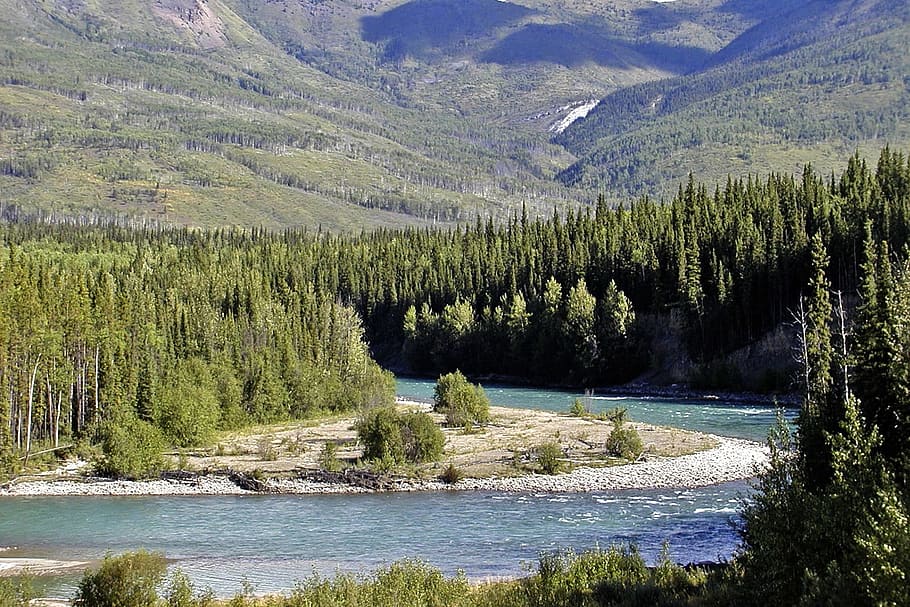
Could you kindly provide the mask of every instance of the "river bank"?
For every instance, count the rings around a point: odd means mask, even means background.
[[[311,494],[437,491],[562,492],[615,491],[632,489],[695,488],[749,478],[767,462],[767,449],[755,442],[717,436],[715,448],[675,457],[649,456],[635,463],[605,467],[580,466],[567,473],[554,475],[532,474],[510,477],[468,478],[449,484],[436,480],[426,480],[377,475],[336,475],[327,480],[308,472],[287,476],[258,478],[238,473],[186,473],[167,478],[142,481],[123,481],[88,477],[56,480],[26,480],[12,483],[0,489],[0,496],[45,496],[236,495],[264,493],[295,494]]]

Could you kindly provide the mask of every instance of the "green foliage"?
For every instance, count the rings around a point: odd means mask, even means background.
[[[316,576],[300,582],[289,596],[275,599],[278,607],[319,607],[340,606],[383,607],[390,605],[404,605],[416,607],[431,607],[460,604],[470,592],[470,585],[463,576],[446,578],[439,570],[418,561],[405,560],[397,562],[363,577],[341,574],[332,579],[327,579]]]
[[[445,438],[442,431],[428,414],[421,412],[407,412],[401,416],[400,422],[404,454],[406,460],[412,462],[425,462],[438,460],[443,453]]]
[[[631,425],[626,423],[620,418],[616,418],[613,422],[613,428],[606,442],[606,451],[609,455],[622,458],[631,461],[637,459],[643,452],[643,444],[637,430]]]
[[[570,415],[577,417],[584,417],[590,415],[590,412],[586,406],[581,399],[576,398],[570,408]]]
[[[31,579],[27,577],[15,579],[0,577],[0,606],[5,607],[28,607],[32,604],[32,600],[36,598]]]
[[[382,406],[365,410],[357,424],[358,438],[364,446],[364,458],[394,465],[406,462],[417,463],[436,460],[441,456],[444,444],[444,435],[428,414],[420,412],[411,412],[401,413],[393,406]]]
[[[452,426],[464,426],[475,423],[482,424],[487,423],[490,418],[489,408],[490,404],[481,386],[470,383],[462,373],[457,371],[439,376],[434,391],[434,411],[445,414],[447,418],[447,423]]]
[[[208,607],[215,604],[215,598],[212,590],[202,591],[197,591],[193,583],[186,574],[177,569],[168,579],[164,598],[168,607]]]
[[[673,606],[687,603],[701,595],[706,578],[700,570],[687,571],[671,562],[665,553],[657,567],[649,568],[636,549],[614,548],[605,551],[597,550],[577,555],[569,551],[541,556],[537,574],[521,580],[520,585],[527,602],[514,603],[520,605],[595,607],[593,606]]]
[[[131,416],[106,423],[101,430],[102,459],[98,464],[99,473],[120,478],[139,479],[157,475],[164,467],[163,451],[165,443],[160,431],[152,424]]]
[[[635,549],[612,548],[607,551],[594,551],[578,554],[563,552],[542,556],[535,574],[515,581],[503,581],[472,585],[460,574],[447,578],[439,570],[418,561],[400,561],[367,575],[338,574],[332,579],[316,575],[300,582],[290,594],[268,598],[268,604],[274,607],[381,607],[392,605],[415,607],[642,607],[676,607],[689,604],[712,604],[696,602],[709,595],[706,575],[698,569],[688,570],[674,564],[665,555],[656,567],[649,568]],[[237,596],[228,604],[239,606],[251,604],[249,597]]]
[[[865,407],[852,392],[847,367],[846,335],[840,337],[840,348],[835,349],[831,335],[811,337],[811,331],[824,334],[832,317],[823,270],[813,278],[823,301],[811,303],[804,358],[807,395],[795,443],[781,420],[770,439],[771,466],[760,478],[757,495],[744,509],[743,594],[751,603],[902,605],[908,601],[906,581],[910,575],[910,511],[905,477],[906,451],[902,439],[894,437],[889,445],[879,427],[862,416],[863,410],[876,414],[907,410],[908,397],[899,390],[890,394],[886,402],[877,401],[880,385],[886,394],[904,372],[902,348],[885,349],[890,360],[883,360],[873,343],[888,334],[894,335],[910,318],[908,309],[881,303],[897,292],[891,280],[900,284],[910,279],[907,275],[893,276],[887,257],[878,257],[875,264],[867,262],[863,281],[865,301],[859,311],[857,392],[870,398]],[[828,374],[835,350],[839,352],[840,381]],[[887,413],[886,432],[893,433],[900,418]],[[867,251],[875,250],[867,236]]]
[[[216,394],[216,385],[207,364],[199,358],[191,358],[178,363],[175,368],[164,376],[162,384],[156,392],[157,400],[154,416],[157,424],[162,430],[167,438],[179,447],[199,446],[208,443],[218,427],[222,408]]]
[[[333,441],[327,441],[324,443],[318,459],[320,467],[329,472],[336,472],[340,471],[342,467],[342,463],[337,456],[337,444]]]
[[[358,438],[364,447],[364,458],[368,460],[390,460],[394,462],[403,462],[405,458],[399,412],[393,407],[375,407],[366,410],[361,415],[356,427]]]
[[[603,418],[612,422],[621,424],[628,420],[628,409],[625,407],[613,407],[602,414]]]
[[[157,607],[159,599],[157,588],[164,578],[167,566],[163,554],[140,551],[117,556],[107,555],[98,569],[86,572],[79,582],[73,603],[75,607]]]
[[[536,447],[534,451],[537,467],[543,474],[551,475],[560,473],[563,469],[564,465],[564,454],[560,445],[555,442],[546,442]]]
[[[0,479],[7,479],[16,475],[19,471],[21,467],[21,461],[16,451],[11,445],[5,444],[0,444]]]

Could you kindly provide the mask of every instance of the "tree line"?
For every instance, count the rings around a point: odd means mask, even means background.
[[[108,458],[133,442],[183,447],[206,443],[215,430],[391,402],[394,394],[392,375],[380,369],[370,356],[358,313],[325,291],[317,291],[307,277],[284,276],[278,281],[268,256],[242,243],[253,243],[252,237],[237,238],[233,246],[215,247],[215,235],[178,231],[168,233],[108,228],[53,227],[36,223],[0,226],[0,381],[4,395],[0,409],[0,444],[7,467],[40,448],[55,448],[78,439],[105,444]]]
[[[874,167],[854,155],[841,175],[821,176],[808,166],[801,175],[732,180],[711,190],[691,177],[666,204],[644,199],[613,209],[602,201],[590,210],[534,220],[522,212],[501,225],[488,220],[448,230],[416,229],[378,230],[354,236],[299,230],[281,232],[82,225],[20,219],[0,225],[0,382],[3,386],[2,443],[29,452],[36,441],[55,445],[70,437],[93,435],[121,413],[154,426],[174,445],[198,444],[215,428],[308,415],[319,408],[344,408],[391,398],[391,383],[370,357],[398,369],[438,374],[458,368],[469,374],[505,374],[539,382],[591,386],[622,382],[651,367],[651,343],[671,324],[682,338],[690,357],[707,369],[726,354],[787,321],[811,273],[810,240],[817,234],[830,257],[829,274],[833,286],[855,303],[867,232],[899,252],[906,245],[910,218],[910,163],[904,154],[884,149]],[[790,388],[786,378],[777,378],[775,388]]]

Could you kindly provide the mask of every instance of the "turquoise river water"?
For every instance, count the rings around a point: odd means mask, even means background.
[[[260,593],[287,590],[316,571],[324,575],[339,571],[365,572],[398,559],[416,557],[452,573],[461,568],[472,579],[522,574],[535,564],[539,553],[565,548],[584,549],[633,541],[650,561],[656,557],[664,541],[668,541],[673,559],[683,563],[729,558],[737,546],[737,508],[750,488],[747,482],[739,482],[698,489],[603,492],[572,494],[427,493],[329,496],[134,497],[66,497],[0,498],[0,546],[16,546],[2,555],[81,560],[99,558],[106,553],[138,549],[161,550],[199,585],[211,587],[219,596],[237,593],[245,579]],[[586,402],[595,412],[618,406],[627,408],[631,419],[761,440],[774,420],[774,409],[768,406],[726,404],[719,400],[703,401],[595,396]],[[566,412],[578,393],[485,385],[493,404]],[[431,399],[433,386],[429,381],[401,379],[397,388],[400,396],[413,399]],[[52,596],[69,596],[75,579],[64,577],[46,581],[43,591]]]

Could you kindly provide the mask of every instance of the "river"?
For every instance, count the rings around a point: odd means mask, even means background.
[[[239,592],[242,579],[252,583],[258,593],[291,589],[295,581],[317,572],[327,576],[336,571],[367,571],[401,558],[421,558],[451,574],[461,568],[471,579],[522,574],[534,565],[540,552],[564,548],[584,549],[634,541],[649,560],[654,560],[666,539],[675,561],[690,562],[728,558],[737,547],[736,509],[749,487],[746,481],[693,490],[665,490],[564,494],[429,493],[329,496],[151,497],[45,497],[0,499],[0,546],[18,547],[2,555],[81,560],[139,548],[162,551],[200,586],[208,586],[221,596]],[[773,407],[706,401],[640,398],[595,397],[585,402],[595,411],[621,406],[627,408],[631,419],[760,440],[774,420]],[[487,385],[486,390],[494,404],[566,411],[578,393]],[[399,380],[398,395],[412,399],[431,399],[433,383],[421,380]],[[56,578],[41,589],[51,596],[71,595],[74,578]]]

